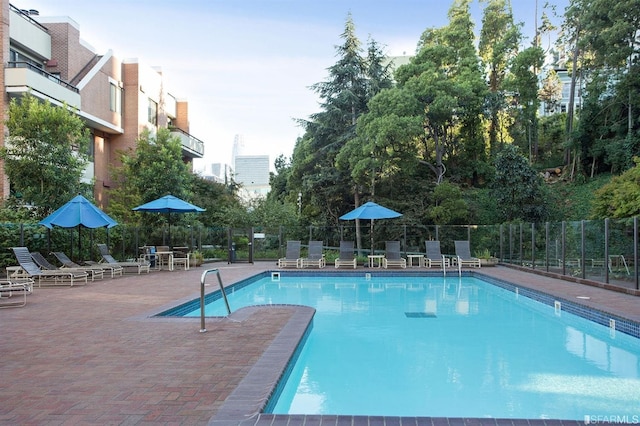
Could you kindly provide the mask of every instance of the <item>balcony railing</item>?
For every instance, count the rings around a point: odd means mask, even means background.
[[[186,155],[192,158],[202,158],[204,153],[204,142],[198,139],[186,132],[178,128],[174,127],[170,127],[170,131],[172,135],[179,137],[181,141],[183,149]]]
[[[16,13],[16,14],[24,19],[33,25],[39,28],[43,31],[47,33],[48,33],[48,29],[41,24],[35,20],[30,16],[32,12],[36,12],[33,10],[26,10],[20,9],[10,4],[10,10]]]
[[[56,76],[47,72],[41,68],[31,63],[23,61],[11,61],[7,63],[7,68],[26,68],[44,77],[53,82],[66,88],[76,93],[79,93],[79,89],[76,87],[62,80]]]

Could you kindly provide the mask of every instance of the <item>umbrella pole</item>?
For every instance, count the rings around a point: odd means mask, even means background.
[[[370,229],[371,227],[370,232],[371,250],[371,255],[375,255],[374,248],[374,234],[373,236],[374,228],[374,220],[372,219],[371,218]]]

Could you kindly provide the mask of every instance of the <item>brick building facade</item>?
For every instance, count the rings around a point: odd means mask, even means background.
[[[183,161],[190,165],[194,158],[203,158],[205,143],[189,134],[188,102],[176,99],[166,88],[161,70],[134,59],[120,60],[111,50],[99,54],[81,38],[80,26],[70,18],[49,18],[40,16],[37,12],[20,10],[12,6],[8,0],[1,0],[0,17],[1,51],[5,70],[0,79],[4,92],[3,100],[0,104],[0,111],[5,120],[10,99],[29,93],[58,107],[66,104],[75,109],[90,130],[92,137],[91,161],[85,172],[85,179],[94,182],[94,193],[97,203],[103,208],[108,202],[106,189],[112,186],[109,176],[110,165],[119,166],[117,151],[135,149],[137,139],[143,130],[148,129],[153,133],[162,127],[168,127],[182,142]],[[7,198],[10,192],[10,186],[0,160],[0,197]],[[0,133],[0,146],[5,145],[6,131]]]

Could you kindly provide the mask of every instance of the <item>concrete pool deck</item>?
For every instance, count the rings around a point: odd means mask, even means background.
[[[310,310],[284,306],[248,309],[234,313],[231,318],[207,318],[206,333],[200,333],[200,319],[149,318],[152,314],[198,296],[200,278],[205,268],[219,268],[223,281],[227,285],[266,270],[276,269],[274,262],[228,265],[224,262],[184,271],[162,271],[103,280],[75,287],[35,288],[24,308],[0,309],[0,424],[27,424],[198,425],[203,424],[230,425],[240,423],[228,416],[233,412],[227,397],[237,394],[239,385],[247,386],[245,378],[274,351],[272,342],[282,338],[282,330],[308,320]],[[503,267],[480,269],[484,274],[571,300],[636,321],[640,321],[640,297],[564,281]],[[336,424],[584,424],[580,421],[563,422],[536,420],[353,417],[349,416],[292,416],[258,415],[242,423],[263,425]],[[218,284],[215,275],[206,278],[212,285],[210,291]],[[329,265],[324,271],[336,270]],[[239,418],[249,413],[237,413]]]

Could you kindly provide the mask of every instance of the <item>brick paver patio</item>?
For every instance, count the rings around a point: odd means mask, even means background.
[[[76,287],[36,288],[24,308],[0,309],[0,423],[15,425],[41,424],[56,425],[80,424],[121,425],[168,424],[179,425],[208,424],[277,335],[295,314],[295,308],[284,306],[250,310],[239,317],[207,320],[207,333],[200,333],[200,319],[161,319],[148,316],[181,301],[198,297],[200,277],[205,268],[194,268],[189,271],[162,271],[103,280]],[[635,320],[640,321],[640,301],[638,297],[526,273],[503,267],[481,269],[483,273],[572,299],[582,296],[591,297],[585,304]],[[219,268],[225,285],[276,266],[273,261],[253,264],[207,264],[206,268]],[[272,424],[301,424],[285,417]],[[216,285],[215,276],[210,276],[206,281]]]

